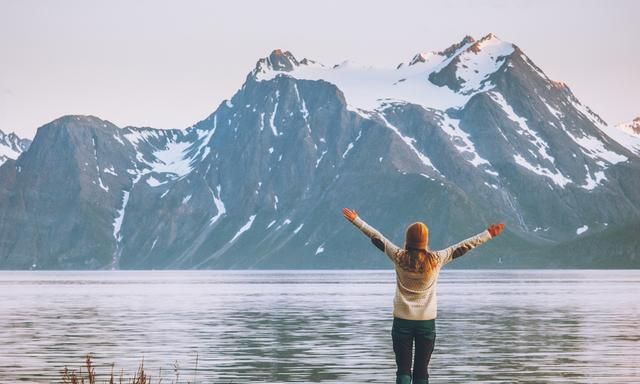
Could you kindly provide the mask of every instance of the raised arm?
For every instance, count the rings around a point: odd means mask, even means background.
[[[468,252],[470,250],[478,246],[483,244],[494,237],[498,236],[504,228],[504,224],[491,224],[489,228],[481,233],[460,242],[443,250],[437,251],[436,254],[438,255],[441,265],[444,265]]]
[[[342,212],[345,218],[353,224],[357,228],[361,230],[366,236],[370,238],[372,242],[377,248],[383,252],[395,263],[398,253],[401,249],[385,237],[377,230],[368,224],[358,216],[356,212],[347,208],[343,208]]]

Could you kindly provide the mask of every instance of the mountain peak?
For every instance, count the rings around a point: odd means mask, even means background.
[[[450,46],[445,49],[445,50],[437,52],[422,52],[415,54],[409,62],[407,66],[411,66],[420,63],[424,63],[428,61],[431,57],[438,56],[444,56],[448,58],[452,57],[458,54],[462,48],[471,44],[475,42],[474,38],[468,35],[466,35],[461,41]],[[406,63],[401,63],[395,68],[397,69],[401,68]]]
[[[291,71],[294,67],[300,64],[292,53],[288,51],[284,51],[280,49],[276,49],[271,52],[268,58],[269,64],[272,69],[282,71]]]
[[[494,39],[499,40],[500,40],[496,35],[490,32],[491,33],[489,33],[480,39],[480,41],[486,41]]]
[[[305,58],[299,61],[291,52],[280,49],[275,49],[266,57],[259,59],[252,73],[253,77],[259,77],[267,74],[270,72],[291,72],[301,65],[308,65],[316,62]]]
[[[418,53],[410,60],[409,65],[410,66],[418,63],[422,63],[426,62],[427,58],[431,55],[433,55],[429,52],[425,52],[427,53]]]
[[[80,124],[99,125],[112,125],[112,123],[108,121],[100,119],[101,118],[91,115],[64,115],[52,121],[45,125],[65,125],[76,126]]]
[[[439,54],[448,57],[454,56],[459,49],[469,44],[476,42],[476,40],[472,37],[468,35],[466,35],[461,41],[457,43],[450,46],[444,50],[440,52],[437,53]]]
[[[453,45],[443,52],[447,58],[443,63],[441,68],[437,69],[429,75],[429,81],[438,86],[445,86],[458,93],[465,95],[470,95],[493,87],[491,78],[501,67],[507,58],[515,52],[516,48],[513,44],[503,41],[490,33],[479,40],[474,40],[468,36],[459,43]]]
[[[359,196],[358,205],[394,237],[406,222],[425,217],[448,224],[432,236],[443,244],[476,231],[481,223],[498,218],[509,223],[514,239],[527,238],[527,243],[505,241],[499,250],[488,248],[474,267],[592,267],[612,264],[595,242],[616,246],[608,253],[629,257],[616,259],[616,267],[639,267],[640,261],[632,251],[637,249],[639,196],[640,164],[640,139],[607,126],[569,91],[557,88],[517,47],[490,34],[477,41],[468,36],[441,53],[431,52],[414,55],[414,66],[373,68],[348,61],[334,67],[297,59],[291,52],[279,49],[267,52],[245,84],[209,117],[185,131],[117,127],[95,116],[67,115],[39,129],[30,149],[0,167],[0,268],[29,269],[33,264],[46,269],[271,268],[381,268],[385,259],[366,258],[350,240],[354,234],[336,227],[333,208],[345,197]],[[393,213],[377,209],[381,202],[397,205]],[[560,259],[549,254],[549,249],[572,251]],[[40,224],[55,223],[49,231]]]
[[[617,125],[616,127],[626,133],[635,136],[640,137],[640,116],[636,117],[633,121]]]
[[[479,40],[474,42],[467,50],[472,52],[477,53],[486,47],[509,47],[512,52],[514,48],[513,44],[503,41],[491,32],[483,37]]]
[[[446,48],[445,50],[437,52],[431,52],[419,53],[413,56],[408,65],[410,66],[419,63],[424,63],[432,56],[436,55],[443,56],[447,58],[451,58],[458,55],[463,52],[470,51],[477,53],[481,50],[483,46],[490,45],[503,44],[512,46],[512,44],[504,42],[498,38],[495,34],[489,33],[479,40],[475,40],[472,36],[467,35],[460,41]],[[400,68],[402,64],[397,67]]]

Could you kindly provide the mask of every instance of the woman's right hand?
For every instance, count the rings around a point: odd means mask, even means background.
[[[351,210],[347,208],[343,208],[342,211],[343,215],[348,221],[352,222],[357,218],[357,214],[355,210]]]

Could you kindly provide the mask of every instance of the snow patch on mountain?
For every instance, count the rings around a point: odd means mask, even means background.
[[[457,57],[456,70],[456,76],[462,85],[460,91],[463,94],[469,94],[484,90],[492,86],[488,81],[491,74],[495,73],[503,64],[508,56],[514,52],[514,48],[512,44],[504,42],[490,34],[474,44]]]
[[[150,128],[140,128],[140,129],[128,127],[129,128],[125,128],[126,132],[124,136],[127,140],[137,148],[141,142],[148,142],[152,139],[158,139],[160,135],[164,133],[163,131]]]
[[[142,174],[135,174],[130,190],[123,190],[123,195],[121,208],[117,210],[113,223],[113,234],[117,244],[122,240],[121,227],[125,216],[126,210],[129,200],[130,193],[138,182],[142,177]],[[132,174],[131,172],[128,173]]]
[[[572,180],[566,177],[560,172],[554,172],[550,170],[539,165],[535,165],[526,160],[525,158],[518,154],[514,154],[513,157],[516,163],[520,166],[529,170],[534,173],[548,178],[552,181],[557,185],[563,188],[568,184],[572,182]]]
[[[7,159],[17,159],[21,152],[10,146],[6,145],[5,146],[4,143],[0,145],[0,164],[4,163]]]
[[[580,235],[585,232],[589,229],[588,225],[585,225],[577,229],[576,232],[577,235]]]
[[[267,81],[279,76],[289,76],[297,79],[312,80],[324,80],[337,86],[344,94],[348,104],[355,110],[373,111],[386,101],[397,100],[432,108],[443,110],[461,107],[477,92],[489,90],[493,87],[487,80],[494,72],[500,68],[506,57],[514,51],[513,44],[502,41],[491,34],[479,41],[467,40],[453,52],[444,52],[420,54],[420,60],[412,60],[409,65],[402,64],[395,67],[375,67],[347,61],[335,66],[326,66],[317,62],[306,60],[300,62],[289,60],[291,66],[275,67],[266,65],[269,60],[261,59],[252,74],[256,81]],[[460,93],[447,87],[436,85],[429,80],[429,75],[444,68],[455,58],[459,58],[457,73],[460,80],[464,85]]]
[[[221,187],[219,184],[216,188],[217,194],[209,188],[209,190],[212,196],[213,201],[217,211],[216,215],[210,219],[209,225],[213,225],[215,223],[226,213],[226,209],[224,204],[221,198]]]
[[[560,111],[553,107],[543,98],[541,98],[547,108],[557,119],[557,123],[570,138],[579,145],[583,154],[597,161],[603,169],[607,169],[603,161],[613,164],[626,161],[627,157],[611,150],[607,149],[608,145],[598,138],[581,132],[573,132],[566,127],[562,120],[565,116]],[[571,105],[582,115],[590,120],[601,131],[606,135],[623,146],[636,154],[640,154],[640,138],[631,137],[609,126],[596,115],[592,111],[573,99]],[[591,176],[587,169],[587,179],[584,186],[587,190],[597,180],[604,180],[603,176],[597,176],[603,172],[595,172],[595,179]]]
[[[250,229],[255,219],[256,215],[251,215],[247,223],[242,226],[229,242],[229,244],[233,242],[245,232]]]
[[[114,176],[118,176],[118,175],[113,167],[113,166],[108,167],[110,168],[105,168],[103,169],[103,173],[108,174],[110,174]]]
[[[109,187],[104,184],[101,177],[98,177],[99,184],[98,182],[98,186],[106,192],[110,191],[109,190]]]
[[[288,219],[286,219],[279,225],[274,229],[277,230],[278,230],[284,226],[286,226],[290,224],[291,224],[292,221],[291,220],[287,218]]]
[[[560,170],[555,168],[556,159],[548,152],[549,148],[548,143],[535,131],[528,126],[526,118],[517,115],[513,109],[508,103],[501,93],[491,91],[487,94],[498,104],[509,120],[514,121],[517,132],[527,139],[537,149],[536,153],[529,151],[530,154],[538,160],[538,164],[533,164],[520,154],[513,155],[516,164],[529,170],[537,174],[551,179],[557,186],[564,187],[573,181],[563,174]],[[540,165],[545,160],[555,167],[552,169]]]
[[[278,136],[282,133],[279,133],[275,125],[275,117],[278,110],[279,100],[279,92],[280,91],[276,90],[275,99],[275,103],[273,111],[269,119],[269,123],[273,134],[274,136]]]
[[[598,138],[585,134],[579,136],[567,130],[567,134],[583,149],[583,153],[587,156],[594,159],[601,159],[610,163],[613,164],[626,161],[627,157],[607,149],[606,145]],[[605,133],[607,132],[601,128]]]
[[[349,143],[345,151],[343,152],[342,157],[344,159],[345,159],[348,153],[354,146],[353,142]]]
[[[522,135],[536,147],[540,156],[555,165],[555,158],[548,153],[549,146],[547,142],[540,137],[537,132],[536,132],[528,126],[526,118],[517,115],[513,109],[504,98],[503,95],[497,92],[489,92],[488,94],[501,108],[506,114],[509,119],[517,124],[518,132]]]
[[[640,137],[633,136],[621,131],[614,127],[609,126],[605,126],[600,128],[606,135],[636,155],[640,155]]]
[[[305,122],[305,125],[308,130],[311,131],[311,129],[309,121],[309,114],[305,101],[300,95],[299,91],[298,90],[297,84],[294,84],[294,89],[298,102],[301,103],[301,107],[300,111]]]
[[[172,173],[179,177],[181,177],[189,173],[192,169],[190,165],[191,160],[186,153],[191,144],[192,143],[186,141],[184,142],[169,142],[166,147],[153,153],[157,161],[151,164],[153,172],[164,173]]]
[[[575,109],[609,137],[624,147],[636,154],[640,154],[640,139],[622,132],[614,127],[610,126],[589,108],[581,103],[575,98],[570,99],[571,104]],[[606,149],[606,145],[600,139],[585,135],[580,137],[572,136],[576,142],[586,150],[585,154],[591,157],[598,157],[612,164],[627,161],[627,157],[610,150]]]
[[[543,102],[545,106],[552,115],[555,116],[563,127],[564,130],[564,125],[562,124],[562,120],[564,117],[563,113],[561,112],[557,109],[551,106],[549,102],[544,98],[540,96],[541,101]]]
[[[471,139],[469,134],[462,130],[459,125],[459,120],[453,119],[444,113],[439,113],[438,116],[440,119],[440,127],[450,138],[454,146],[463,157],[463,158],[476,167],[483,165],[491,166],[490,162],[482,157],[478,154],[474,144]],[[493,170],[493,174],[497,176],[497,173]]]
[[[208,145],[213,137],[217,129],[217,114],[213,114],[213,127],[210,129],[197,129],[196,134],[198,139],[193,144],[195,147],[195,144],[200,143],[196,152],[199,153],[204,149],[202,148],[209,149]],[[205,159],[209,152],[207,150],[206,154],[202,155],[200,159]]]
[[[398,136],[417,157],[425,166],[429,167],[441,175],[441,173],[433,164],[429,158],[421,152],[415,147],[416,139],[403,135],[398,128],[388,122],[388,120],[384,117],[382,113],[379,113],[378,116],[382,121],[385,125],[388,128]]]
[[[152,187],[156,187],[162,185],[166,183],[166,181],[162,182],[157,179],[153,176],[149,176],[146,181],[148,185]]]
[[[322,160],[326,154],[327,152],[327,150],[323,150],[322,152],[316,161],[315,168],[318,168],[319,165]]]
[[[172,174],[175,177],[181,177],[186,175],[192,171],[191,163],[193,160],[189,155],[189,150],[195,143],[188,141],[182,136],[174,132],[170,132],[148,128],[134,128],[128,127],[124,136],[138,151],[137,159],[142,163],[149,167],[149,169],[138,171],[143,175],[151,172]],[[215,132],[216,125],[214,115],[214,128],[208,132],[203,130],[197,131],[199,139],[195,142],[200,144],[196,156],[200,151],[208,142]],[[141,149],[144,143],[155,150],[152,152],[153,160],[147,160],[142,154]],[[207,150],[204,154],[208,154]]]
[[[607,179],[603,171],[596,171],[592,175],[587,165],[585,163],[586,178],[585,183],[579,187],[581,187],[587,190],[592,190],[594,189]]]
[[[120,209],[117,210],[113,225],[113,234],[116,241],[119,242],[121,239],[120,231],[124,217],[125,210],[129,199],[130,191],[123,191],[122,205]]]
[[[97,148],[95,138],[92,137],[92,145],[94,153],[94,159],[96,166],[96,173],[98,180],[98,184],[100,188],[106,192],[110,191],[109,190],[109,187],[104,184],[102,179],[101,174],[98,163],[98,159]]]

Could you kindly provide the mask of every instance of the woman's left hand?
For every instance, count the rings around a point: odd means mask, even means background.
[[[342,211],[343,215],[348,221],[352,222],[357,218],[357,214],[355,210],[351,210],[347,208],[343,208]]]
[[[491,236],[494,237],[498,236],[503,230],[505,226],[503,223],[499,223],[501,224],[493,224],[488,227],[488,230]]]

